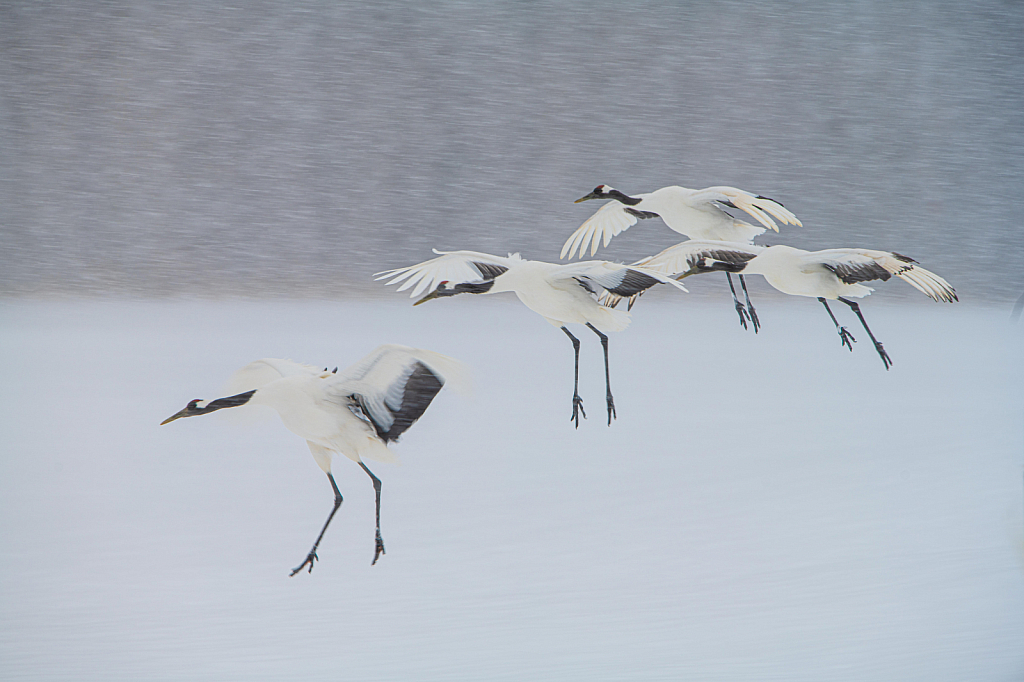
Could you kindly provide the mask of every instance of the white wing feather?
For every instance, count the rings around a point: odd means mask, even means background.
[[[581,278],[593,283],[608,292],[619,287],[631,272],[644,274],[660,283],[668,284],[683,291],[687,291],[684,285],[661,272],[643,267],[626,265],[604,261],[580,261],[560,266],[551,277],[555,279],[577,279]]]
[[[635,265],[653,271],[669,275],[685,272],[691,268],[695,259],[723,252],[730,253],[756,255],[763,251],[765,247],[748,244],[702,240],[689,240],[670,247],[655,255],[636,261]]]
[[[260,388],[271,382],[283,377],[301,374],[319,374],[323,369],[285,359],[269,358],[264,358],[252,362],[237,371],[230,377],[223,390],[223,395],[235,395]]]
[[[415,298],[425,291],[434,289],[440,282],[445,281],[453,284],[479,282],[492,278],[482,276],[479,270],[471,264],[478,262],[506,268],[519,261],[518,256],[501,257],[477,252],[467,251],[443,252],[434,249],[434,253],[441,255],[439,257],[411,266],[384,271],[373,276],[377,280],[391,278],[385,286],[405,281],[397,290],[402,291],[413,287],[410,298]]]
[[[393,422],[393,414],[402,407],[407,381],[418,363],[422,363],[441,379],[443,384],[463,393],[469,390],[469,370],[465,365],[449,357],[430,351],[392,344],[386,344],[378,347],[358,362],[335,376],[327,378],[326,394],[339,402],[354,394],[359,395],[374,421],[385,429],[389,429]]]
[[[687,201],[691,206],[712,205],[716,202],[723,203],[727,202],[751,216],[766,228],[778,232],[778,227],[773,217],[777,219],[784,224],[803,226],[793,213],[780,204],[766,197],[762,197],[738,188],[726,186],[716,186],[700,190],[696,190],[689,194]]]
[[[919,266],[914,260],[903,260],[909,258],[889,252],[875,250],[846,248],[847,249],[831,249],[808,253],[803,258],[804,262],[821,264],[825,263],[853,265],[875,263],[889,273],[898,277],[934,300],[940,302],[952,302],[958,300],[955,290],[946,280],[934,273]]]
[[[591,249],[590,255],[594,256],[602,240],[605,247],[609,244],[612,238],[620,234],[638,222],[638,218],[626,211],[628,207],[615,199],[606,203],[579,227],[567,240],[563,246],[560,255],[560,259],[575,257],[575,253],[578,247],[580,258],[584,256],[589,245]],[[640,198],[648,196],[647,194],[636,195]]]

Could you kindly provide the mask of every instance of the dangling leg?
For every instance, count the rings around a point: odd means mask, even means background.
[[[727,276],[734,303],[735,308],[739,316],[741,324],[745,330],[748,329],[747,320],[747,313],[743,305],[739,300],[736,294],[731,276],[731,273],[727,272]]]
[[[578,393],[579,354],[580,342],[566,327],[562,326],[561,329],[569,338],[574,346],[575,356],[574,385],[573,408],[573,413],[570,420],[576,422],[576,429],[579,425],[579,414],[586,418],[585,412],[583,409],[583,402]]]
[[[313,569],[314,561],[319,559],[316,552],[318,546],[327,528],[333,517],[343,502],[343,498],[339,490],[332,473],[328,472],[327,474],[335,494],[334,506],[312,548],[305,560],[300,566],[292,570],[290,577],[295,575],[308,565],[310,574]]]
[[[849,348],[852,353],[852,347],[851,342],[856,342],[856,339],[848,331],[845,327],[840,326],[837,320],[829,307],[826,299],[822,297],[818,297],[818,300],[824,305],[836,327],[839,333],[843,345]]]
[[[758,332],[760,324],[755,310],[750,301],[749,296],[743,275],[739,273],[738,277],[745,295],[746,309],[756,334]]]
[[[376,497],[376,541],[374,558],[371,565],[375,564],[381,554],[386,554],[380,530],[380,508],[381,482],[367,467],[361,460],[359,464],[364,471],[371,477]]]
[[[587,326],[600,337],[604,352],[605,367],[606,375],[606,398],[608,413],[608,425],[610,426],[613,418],[617,418],[612,394],[610,388],[610,381],[608,351],[608,337],[591,324],[587,322]]]
[[[857,315],[872,341],[887,370],[891,367],[892,362],[880,342],[876,340],[868,326],[860,310],[859,305],[855,302],[838,296],[838,300],[849,306]]]

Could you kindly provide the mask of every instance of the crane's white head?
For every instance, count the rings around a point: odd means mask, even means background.
[[[592,192],[575,201],[574,203],[580,203],[587,200],[596,199],[605,199],[614,198],[610,195],[617,190],[611,187],[603,184],[596,187]]]

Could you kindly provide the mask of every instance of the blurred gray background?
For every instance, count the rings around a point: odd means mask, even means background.
[[[673,183],[691,187],[728,184],[777,198],[805,222],[767,240],[808,248],[859,246],[903,251],[947,278],[968,298],[1009,303],[1024,289],[1020,218],[1024,175],[1024,6],[1015,2],[669,3],[545,2],[331,3],[9,2],[0,5],[0,241],[0,294],[72,294],[337,297],[383,291],[368,279],[373,272],[430,258],[429,248],[480,250],[556,261],[561,243],[599,204],[571,204],[601,182],[634,194]],[[600,257],[631,261],[682,239],[651,220],[617,239]],[[893,287],[893,296],[913,295],[909,287]]]

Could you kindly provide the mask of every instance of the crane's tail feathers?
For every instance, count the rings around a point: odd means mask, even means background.
[[[379,439],[374,437],[368,437],[357,449],[357,454],[360,459],[365,458],[380,462],[395,464],[400,464],[398,454]]]

